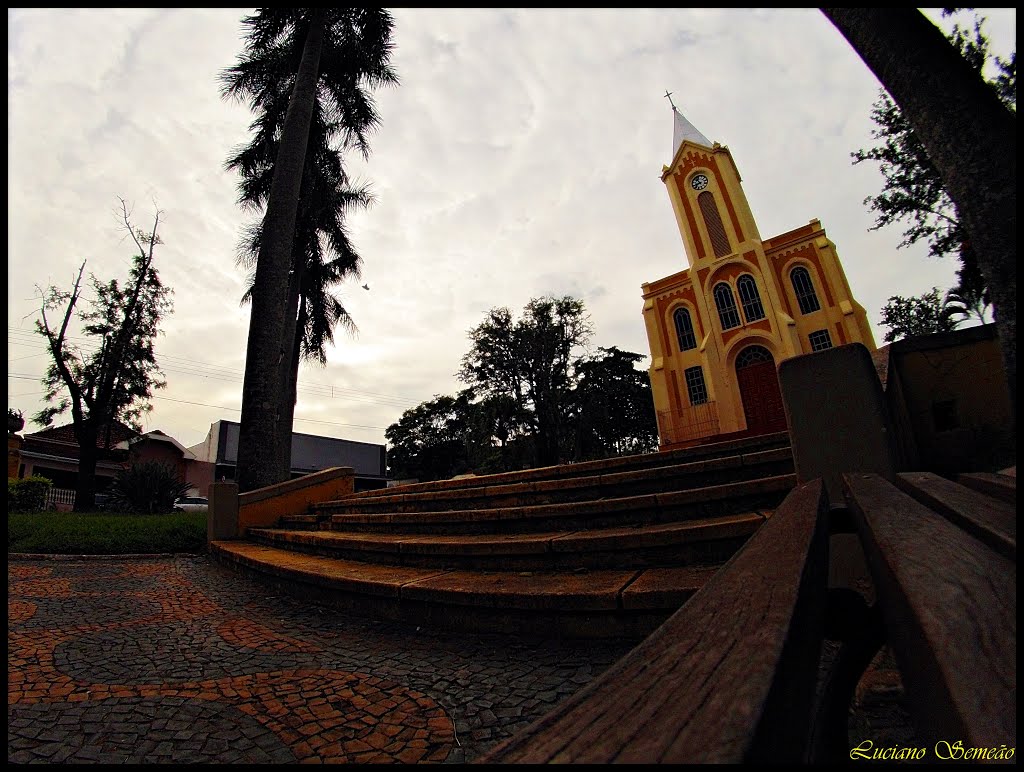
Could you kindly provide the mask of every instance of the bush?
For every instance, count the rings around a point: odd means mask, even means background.
[[[186,494],[191,486],[187,483],[180,482],[173,467],[162,463],[148,461],[134,464],[130,467],[119,471],[109,489],[111,507],[118,510],[140,513],[158,514],[171,512],[176,499]]]
[[[8,499],[8,512],[32,512],[42,510],[45,506],[47,494],[52,486],[52,481],[47,478],[38,476],[33,476],[25,478],[9,478]]]

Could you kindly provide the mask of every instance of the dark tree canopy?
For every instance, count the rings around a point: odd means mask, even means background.
[[[882,325],[888,328],[884,336],[885,342],[889,343],[903,338],[952,331],[958,326],[961,320],[954,318],[958,312],[949,306],[938,288],[932,290],[919,296],[908,297],[892,296],[882,310]]]
[[[521,317],[516,321],[507,307],[492,309],[482,323],[470,331],[471,349],[463,358],[459,376],[462,381],[488,395],[499,395],[510,399],[520,411],[530,411],[533,417],[537,462],[541,466],[558,463],[562,455],[562,425],[571,409],[567,396],[576,379],[575,366],[592,333],[582,301],[567,296],[560,298],[546,297],[533,299],[525,306]]]
[[[455,396],[437,396],[407,412],[387,430],[389,472],[394,476],[424,480],[445,478],[468,472],[480,474],[514,470],[550,464],[653,451],[657,446],[657,429],[648,375],[634,366],[645,357],[613,347],[598,349],[597,355],[588,355],[584,348],[591,332],[583,303],[575,298],[546,298],[530,300],[519,320],[506,308],[491,309],[482,323],[470,331],[471,348],[463,358],[459,377],[472,385]]]
[[[580,361],[577,366],[578,380],[574,393],[576,434],[574,460],[586,460],[614,456],[652,452],[658,445],[657,426],[649,375],[635,366],[644,359],[643,355],[625,351],[613,346],[608,348],[598,347],[599,355]]]
[[[984,282],[959,215],[940,173],[929,157],[917,134],[903,112],[883,88],[870,113],[875,125],[872,135],[879,145],[852,153],[853,163],[876,162],[883,179],[882,192],[863,201],[876,216],[872,231],[901,222],[905,228],[899,247],[909,246],[921,241],[926,243],[932,256],[956,255],[962,263],[958,272],[958,288],[969,293],[984,292]],[[983,31],[985,18],[975,18],[973,26],[968,30],[956,24],[947,37],[974,71],[983,74],[986,66],[992,73],[987,82],[1007,107],[1015,110],[1016,95],[1015,76],[1015,51],[1005,60],[990,53],[990,41]]]
[[[51,286],[40,290],[41,307],[35,330],[46,339],[50,363],[43,378],[46,406],[32,418],[41,425],[50,426],[55,418],[70,411],[80,452],[75,504],[76,511],[90,511],[94,506],[96,465],[102,434],[117,420],[139,429],[138,419],[152,408],[149,400],[154,390],[164,386],[153,347],[162,320],[172,309],[171,290],[163,285],[154,262],[161,212],[155,214],[151,231],[144,231],[132,225],[130,209],[122,198],[120,214],[123,229],[131,237],[138,252],[133,258],[127,281],[101,280],[91,274],[92,295],[82,308],[84,261],[70,291]],[[81,323],[81,332],[94,346],[91,354],[71,341],[75,318]]]

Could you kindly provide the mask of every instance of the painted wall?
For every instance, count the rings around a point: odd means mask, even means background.
[[[922,470],[945,474],[972,471],[990,471],[1015,463],[1016,451],[1009,428],[1012,412],[1001,352],[994,325],[989,324],[941,334],[915,337],[894,342],[891,346],[887,392],[890,409],[899,424],[910,428],[914,454],[909,460],[911,470]]]

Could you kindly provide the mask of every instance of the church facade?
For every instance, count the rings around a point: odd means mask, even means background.
[[[858,341],[874,352],[875,346],[865,311],[854,298],[833,243],[818,220],[763,240],[745,196],[739,172],[729,148],[707,139],[674,108],[673,160],[661,171],[683,241],[689,268],[643,285],[643,312],[651,355],[650,377],[662,449],[696,444],[716,437],[755,435],[787,429],[777,372],[778,363],[788,358]]]

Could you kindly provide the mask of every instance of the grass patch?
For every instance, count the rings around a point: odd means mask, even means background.
[[[206,549],[207,513],[179,513],[147,515],[108,513],[72,513],[46,511],[33,513],[8,513],[8,553],[72,554],[91,554],[200,553]]]

